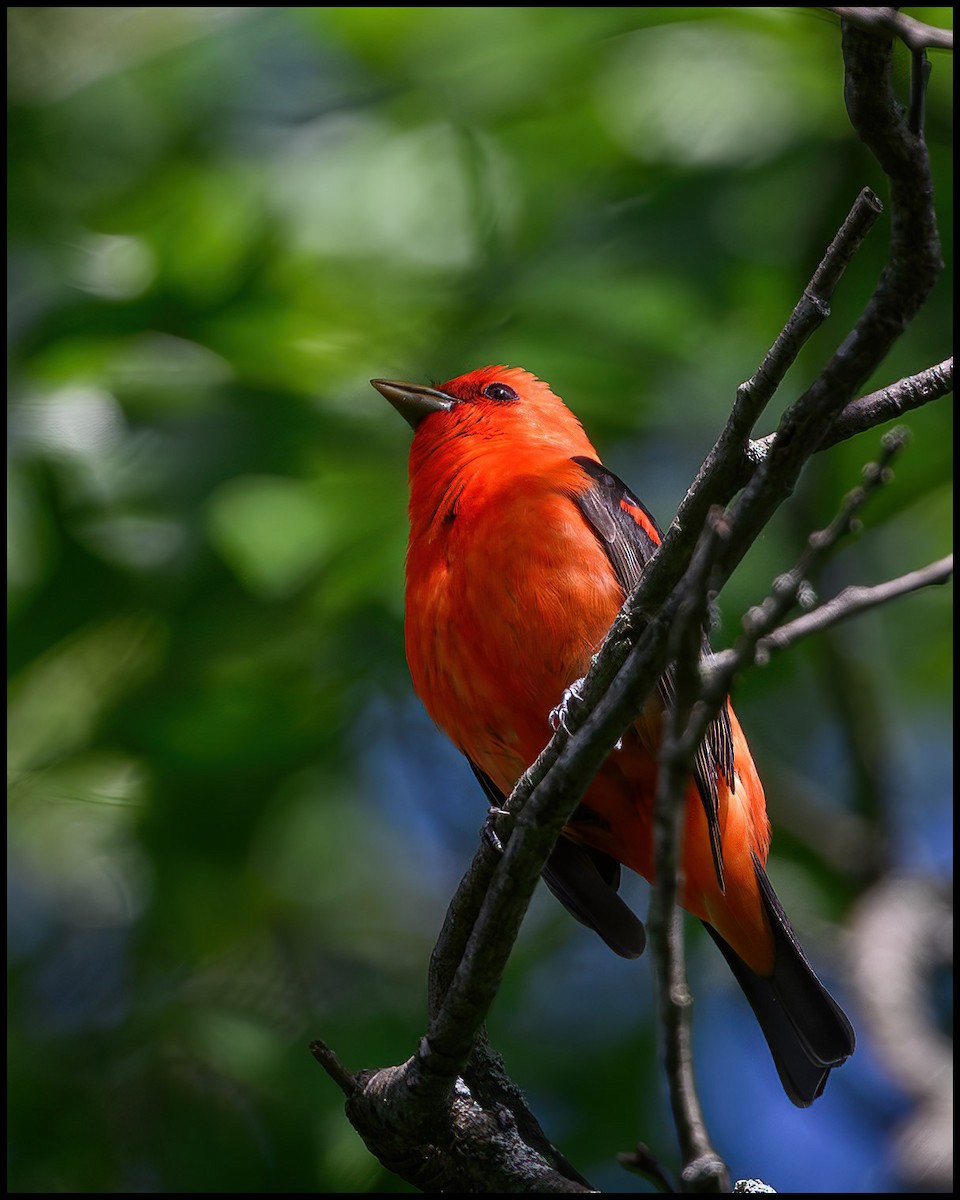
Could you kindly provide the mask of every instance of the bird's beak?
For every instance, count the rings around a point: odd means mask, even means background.
[[[397,410],[411,426],[415,429],[422,419],[434,412],[450,410],[456,402],[454,398],[436,389],[414,384],[376,379],[372,379],[371,383]]]

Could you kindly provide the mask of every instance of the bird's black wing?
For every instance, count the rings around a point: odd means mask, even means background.
[[[639,581],[647,564],[662,540],[662,534],[654,518],[619,478],[598,462],[586,456],[576,456],[573,460],[582,468],[589,480],[587,487],[575,495],[574,499],[607,555],[624,595],[629,594]],[[734,786],[734,757],[729,713],[726,704],[709,727],[695,758],[694,777],[707,818],[714,868],[722,891],[724,884],[723,859],[718,815],[719,801],[718,780],[721,776],[732,790]],[[670,667],[659,681],[659,693],[665,705],[671,703],[675,692],[674,671]],[[704,638],[704,654],[710,654],[709,645]]]
[[[623,957],[636,958],[642,953],[646,940],[644,926],[618,894],[620,878],[620,864],[609,856],[575,842],[561,834],[542,872],[542,878],[552,893],[576,919],[596,932],[612,950]],[[506,799],[487,774],[472,761],[468,760],[492,807],[500,808]],[[578,810],[573,819],[590,821],[591,814]]]

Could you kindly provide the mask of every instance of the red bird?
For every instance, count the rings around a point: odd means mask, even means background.
[[[654,519],[618,478],[604,467],[576,417],[547,385],[522,369],[493,366],[476,370],[434,388],[382,380],[371,381],[415,429],[410,458],[410,532],[406,568],[406,652],[414,686],[431,717],[464,753],[492,803],[501,802],[552,736],[551,715],[573,683],[583,677],[625,598],[662,538]],[[704,739],[687,793],[680,898],[684,907],[703,921],[741,986],[761,1025],[786,1092],[795,1105],[807,1106],[822,1092],[830,1070],[854,1052],[851,1023],[814,974],[764,871],[770,836],[763,790],[738,720],[728,702]],[[621,863],[649,880],[653,877],[651,815],[657,780],[657,755],[665,679],[659,692],[607,759],[565,828],[544,872],[545,882],[571,913],[626,958],[638,955],[644,947],[644,927],[617,894]]]

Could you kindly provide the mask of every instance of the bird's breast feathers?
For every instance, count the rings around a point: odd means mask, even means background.
[[[461,474],[447,481],[446,500],[426,507],[450,514],[439,528],[435,517],[426,528],[412,530],[407,562],[406,634],[408,655],[415,686],[431,715],[465,751],[469,730],[485,730],[516,741],[520,757],[536,756],[549,736],[548,715],[571,682],[584,674],[624,599],[609,561],[573,497],[583,486],[583,471],[568,459],[552,471],[533,473],[483,471],[472,481]]]

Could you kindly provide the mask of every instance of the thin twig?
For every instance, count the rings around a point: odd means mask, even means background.
[[[804,614],[770,632],[757,643],[755,660],[763,663],[771,652],[789,648],[807,636],[821,632],[842,621],[926,587],[945,584],[953,575],[953,555],[951,554],[924,567],[877,585],[851,585],[812,611]],[[716,656],[722,667],[724,654]]]
[[[700,718],[703,728],[723,703],[731,688],[734,676],[755,660],[761,640],[769,636],[809,586],[808,580],[813,570],[834,548],[841,538],[854,528],[856,515],[874,492],[891,479],[890,464],[906,443],[906,430],[895,430],[884,436],[880,458],[863,469],[863,484],[847,494],[838,513],[829,526],[810,535],[804,550],[795,566],[775,580],[770,592],[761,604],[750,609],[743,618],[743,632],[734,647],[732,657],[713,655],[708,664],[709,683],[700,696],[707,712]]]
[[[713,448],[709,452],[668,530],[657,559],[666,564],[690,553],[712,505],[726,504],[746,481],[754,465],[745,457],[752,429],[808,338],[830,312],[829,304],[842,275],[882,211],[882,205],[870,188],[863,188],[854,203],[783,328],[752,377],[739,386],[731,414]],[[652,592],[650,603],[655,607],[663,597],[645,576],[644,589]],[[652,563],[647,572],[652,576],[655,570]],[[612,636],[619,634],[616,624]]]
[[[846,269],[883,210],[883,205],[871,189],[865,187],[861,192],[787,321],[753,376],[740,386],[729,425],[749,433],[761,413],[780,385],[786,373],[811,335],[830,314],[830,300]]]
[[[617,1155],[618,1162],[627,1169],[642,1175],[654,1183],[658,1190],[665,1193],[674,1193],[677,1189],[659,1161],[645,1143],[638,1143],[633,1151],[623,1152]]]
[[[858,7],[824,6],[825,11],[832,12],[843,20],[856,25],[862,29],[878,33],[888,34],[900,40],[913,52],[927,49],[953,49],[953,31],[926,24],[902,13],[895,7]]]
[[[925,49],[921,48],[912,51],[912,59],[910,101],[908,112],[908,123],[911,130],[919,137],[923,136],[925,117],[926,94],[932,66],[926,55]]]
[[[357,1078],[343,1066],[336,1054],[322,1040],[314,1040],[310,1045],[311,1054],[324,1068],[333,1081],[337,1084],[346,1096],[350,1097],[357,1090],[358,1084]]]
[[[721,526],[713,521],[704,534],[682,583],[684,598],[671,631],[670,655],[675,665],[673,696],[664,715],[657,787],[653,813],[654,883],[648,915],[650,945],[657,974],[658,1009],[663,1036],[663,1057],[673,1115],[682,1156],[681,1187],[684,1191],[729,1192],[730,1184],[726,1166],[710,1142],[697,1091],[693,1067],[691,1024],[692,999],[686,977],[683,949],[683,919],[678,904],[678,881],[682,875],[680,857],[686,798],[694,760],[701,739],[690,740],[687,729],[691,710],[702,688],[699,667],[703,630],[709,607],[708,585]]]
[[[940,363],[888,386],[853,400],[844,407],[835,419],[817,449],[819,453],[843,441],[903,415],[953,391],[953,356]],[[775,439],[775,433],[749,443],[747,459],[756,466],[769,454]]]

